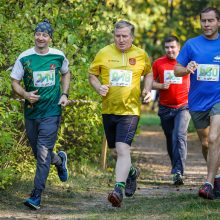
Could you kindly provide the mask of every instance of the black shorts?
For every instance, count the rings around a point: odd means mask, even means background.
[[[118,115],[108,114],[104,114],[102,115],[103,119],[103,123],[106,137],[109,148],[115,148],[115,143],[118,142],[127,143],[125,144],[131,145],[132,142],[136,131],[139,119],[139,116],[135,115]]]

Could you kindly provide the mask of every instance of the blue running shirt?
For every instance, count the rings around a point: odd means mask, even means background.
[[[216,103],[220,102],[220,57],[220,35],[217,39],[209,40],[202,35],[188,40],[182,48],[177,58],[177,62],[186,67],[190,61],[194,61],[199,65],[197,69],[194,74],[190,74],[190,79],[189,102],[189,107],[190,111],[205,111],[211,108]]]

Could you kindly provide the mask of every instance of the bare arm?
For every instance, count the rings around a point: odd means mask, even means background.
[[[144,76],[144,87],[142,92],[143,100],[144,103],[147,103],[151,101],[151,91],[153,83],[153,75],[154,74],[150,73]]]
[[[68,94],[69,87],[70,81],[70,72],[68,71],[67,73],[62,75],[62,92],[66,94]],[[68,97],[66,95],[62,95],[60,98],[59,102],[58,104],[64,107],[68,104]]]
[[[13,90],[15,91],[15,93],[27,100],[31,103],[34,103],[38,101],[40,97],[41,96],[37,95],[38,90],[33,91],[29,92],[25,91],[25,90],[20,84],[20,80],[17,80],[12,78],[11,82]]]
[[[194,72],[197,68],[198,64],[194,61],[190,61],[187,65],[186,67],[182,66],[181,64],[177,63],[174,68],[174,72],[175,76],[180,77],[190,74],[194,74]]]
[[[188,73],[187,68],[178,63],[177,63],[174,68],[174,72],[175,76],[180,77],[184,76],[189,74],[189,71]]]
[[[170,83],[161,83],[154,81],[153,80],[153,84],[152,89],[159,90],[164,90],[169,89]]]
[[[98,94],[102,96],[106,96],[109,90],[109,85],[102,85],[100,81],[96,75],[90,74],[89,75],[89,81],[92,86]]]

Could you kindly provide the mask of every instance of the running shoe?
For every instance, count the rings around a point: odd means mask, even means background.
[[[62,160],[62,164],[58,166],[57,167],[58,175],[60,179],[62,182],[66,182],[68,180],[68,176],[67,161],[67,155],[64,151],[60,151],[59,150],[58,155],[61,159]]]
[[[136,171],[134,175],[129,174],[127,179],[126,182],[125,191],[125,195],[126,197],[130,197],[133,196],[136,190],[137,186],[137,178],[139,177],[140,173],[140,169],[138,168],[136,168]]]
[[[214,195],[212,185],[208,183],[205,183],[205,184],[201,186],[198,193],[200,197],[202,197],[206,199],[210,199],[212,200],[214,199]]]
[[[34,210],[36,210],[40,209],[41,197],[41,190],[34,189],[31,194],[30,198],[26,199],[24,203],[24,205],[25,205],[30,208]]]
[[[123,193],[121,187],[115,187],[113,191],[111,193],[110,192],[108,196],[108,200],[112,205],[114,207],[121,207],[121,205],[123,198]]]
[[[179,173],[174,174],[173,177],[173,185],[179,186],[177,185],[183,185],[184,184],[182,175],[178,172]]]

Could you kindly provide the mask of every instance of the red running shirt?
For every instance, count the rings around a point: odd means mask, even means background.
[[[178,108],[187,104],[188,102],[188,96],[190,81],[189,74],[185,76],[181,77],[175,77],[174,74],[174,66],[176,65],[177,61],[174,59],[168,59],[166,55],[162,57],[157,59],[153,64],[152,69],[153,67],[153,72],[154,80],[159,83],[169,82],[171,83],[169,87],[169,89],[165,90],[160,89],[159,92],[159,101],[160,105],[161,105],[172,108]]]

